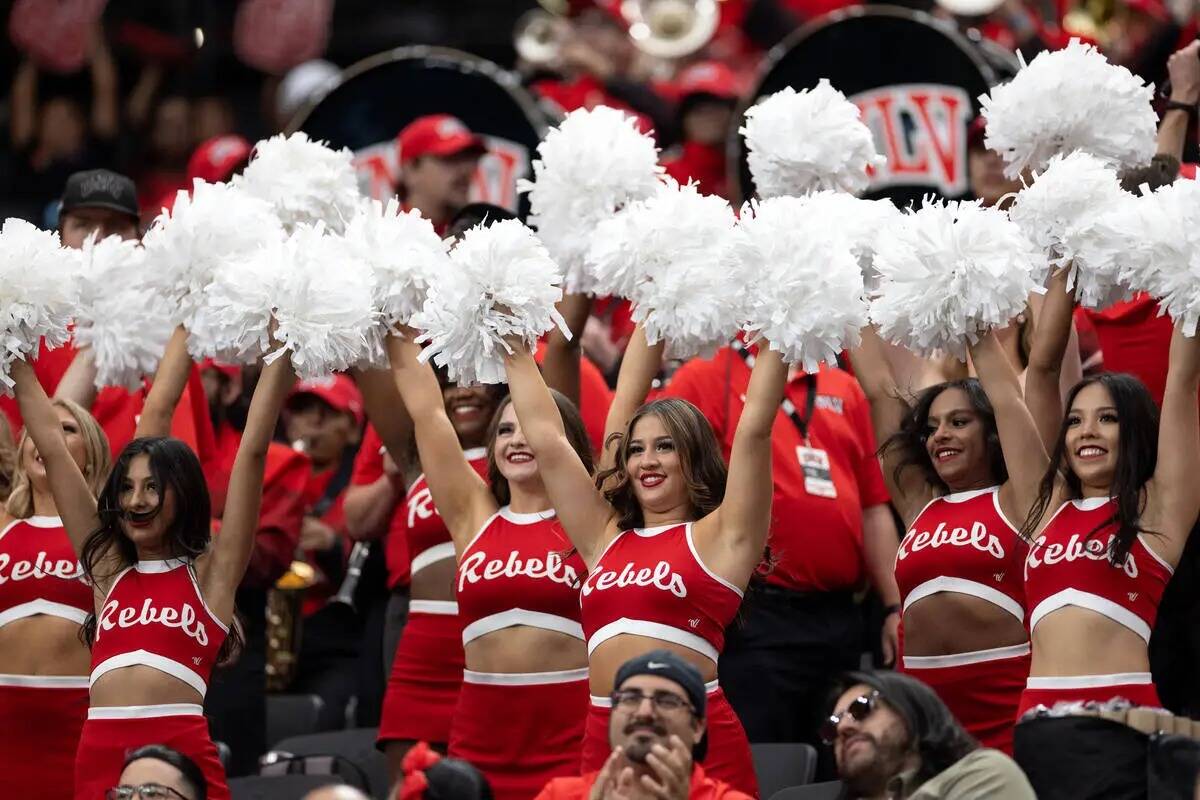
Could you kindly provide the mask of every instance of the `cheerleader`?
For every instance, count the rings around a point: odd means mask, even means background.
[[[599,770],[609,753],[608,727],[615,670],[629,658],[663,647],[678,653],[702,671],[709,688],[708,732],[710,744],[705,771],[752,795],[758,793],[745,732],[717,683],[717,665],[727,625],[733,620],[744,590],[763,555],[772,510],[770,431],[783,396],[787,370],[778,354],[763,348],[754,368],[727,471],[710,425],[700,412],[688,402],[669,398],[641,405],[661,362],[661,345],[650,347],[639,327],[627,349],[606,430],[607,449],[596,485],[566,435],[557,408],[531,356],[517,345],[506,359],[510,390],[524,436],[538,460],[549,496],[590,573],[581,590],[582,622],[588,646],[591,699],[584,738],[583,770]]]
[[[946,381],[922,390],[911,405],[901,396],[877,333],[870,327],[863,331],[863,345],[854,352],[855,371],[870,401],[889,494],[907,529],[896,554],[895,575],[900,590],[903,638],[898,667],[932,687],[969,732],[984,745],[1011,753],[1015,711],[1029,671],[1030,647],[1024,625],[1025,612],[1022,568],[1027,548],[1011,520],[1024,518],[1017,488],[1005,467],[1003,444],[1011,448],[1029,445],[1025,439],[1037,432],[1028,425],[998,429],[992,401],[977,378]],[[1020,391],[1006,380],[997,391],[1004,401],[1021,405]],[[994,364],[1005,375],[1013,372],[1003,363]],[[989,350],[999,342],[990,340],[981,346]],[[985,354],[982,364],[994,366]],[[1032,452],[1042,452],[1035,440]]]
[[[420,346],[397,339],[393,359],[398,386],[415,425],[416,441],[429,489],[450,534],[458,564],[456,590],[466,667],[450,734],[449,753],[482,769],[499,800],[533,798],[550,779],[577,774],[588,699],[587,653],[580,619],[579,590],[587,569],[558,522],[537,462],[510,401],[502,399],[488,427],[486,482],[468,463],[446,411],[433,369],[416,361]],[[552,394],[569,445],[590,474],[592,457],[588,436],[578,410],[564,395]]]
[[[14,796],[66,800],[74,796],[74,760],[81,730],[87,714],[89,653],[79,636],[81,625],[94,608],[91,589],[85,584],[75,551],[62,525],[48,481],[45,462],[27,433],[20,438],[12,484],[0,529],[0,745],[8,765],[4,782]],[[109,445],[101,427],[86,411],[72,401],[52,400],[53,423],[61,428],[67,452],[80,471],[92,498],[100,491],[111,465]]]
[[[166,744],[194,760],[205,773],[210,799],[230,797],[201,706],[213,667],[227,659],[239,636],[229,634],[234,614],[234,593],[244,574],[254,543],[266,450],[293,377],[289,359],[281,358],[264,368],[249,409],[246,428],[235,462],[220,536],[212,540],[210,502],[199,460],[188,447],[174,438],[140,436],[123,449],[97,500],[71,452],[54,409],[26,362],[13,362],[16,393],[28,431],[44,464],[65,528],[94,592],[94,606],[83,626],[83,636],[91,648],[90,705],[75,761],[75,798],[94,800],[117,783],[126,751],[149,743]],[[177,397],[187,376],[186,334],[180,329],[172,339],[138,426],[141,434],[169,420],[166,398]]]

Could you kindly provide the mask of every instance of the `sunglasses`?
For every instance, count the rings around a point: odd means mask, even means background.
[[[878,691],[872,691],[857,697],[850,702],[844,711],[831,714],[820,726],[819,733],[822,742],[827,745],[832,745],[836,740],[840,723],[847,715],[857,722],[862,722],[870,716],[877,706],[880,696]]]

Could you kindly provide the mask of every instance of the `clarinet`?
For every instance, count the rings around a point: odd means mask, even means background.
[[[354,544],[349,556],[345,576],[336,594],[327,601],[327,605],[338,604],[343,604],[355,610],[354,594],[360,581],[363,568],[371,552],[371,542],[359,541]]]

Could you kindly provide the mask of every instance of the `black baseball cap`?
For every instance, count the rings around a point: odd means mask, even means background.
[[[105,169],[93,169],[74,173],[67,179],[61,200],[60,215],[82,208],[102,208],[126,214],[136,219],[140,217],[136,188],[132,180],[127,176]]]
[[[618,691],[629,678],[641,675],[653,675],[667,679],[679,685],[692,704],[697,718],[704,719],[706,715],[707,689],[702,676],[697,668],[674,652],[663,649],[659,649],[631,659],[623,664],[616,673],[614,686]],[[703,760],[707,752],[707,730],[693,749],[693,760],[698,761]]]

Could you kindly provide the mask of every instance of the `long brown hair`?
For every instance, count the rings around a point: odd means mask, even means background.
[[[53,406],[66,410],[76,422],[85,445],[86,457],[82,473],[94,497],[98,496],[108,476],[112,462],[112,457],[109,442],[101,426],[89,412],[71,400],[57,398],[50,401]],[[20,454],[28,435],[27,431],[22,434],[15,453],[15,464],[12,474],[11,490],[6,498],[5,509],[12,518],[27,519],[33,515],[33,493],[29,478],[20,461]]]
[[[16,449],[7,415],[0,413],[0,502],[6,501],[11,492],[17,463]]]
[[[567,439],[590,474],[594,471],[593,456],[589,436],[578,409],[568,397],[556,390],[550,389],[563,423]],[[488,457],[487,475],[492,493],[499,505],[504,506],[511,502],[511,491],[508,481],[501,473],[495,458],[495,443],[502,413],[511,402],[511,396],[506,396],[498,404],[489,425],[486,437]]]
[[[644,515],[633,488],[633,483],[626,469],[633,430],[640,420],[653,415],[662,422],[672,440],[679,457],[682,473],[694,519],[700,519],[715,510],[724,500],[727,472],[720,445],[709,422],[696,406],[679,398],[663,398],[643,405],[631,418],[624,431],[610,435],[604,449],[616,447],[613,467],[596,475],[596,485],[618,513],[618,524],[622,530],[644,527]]]

